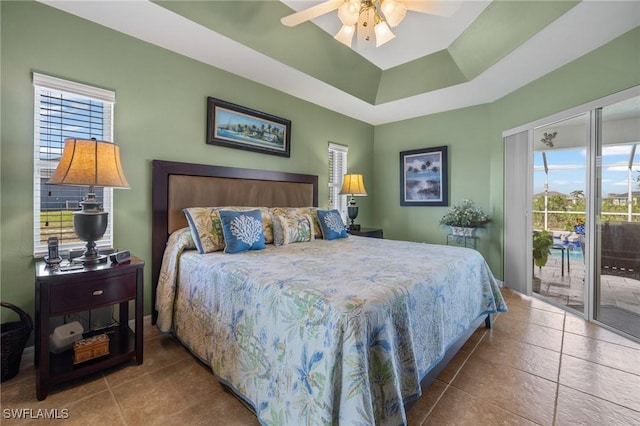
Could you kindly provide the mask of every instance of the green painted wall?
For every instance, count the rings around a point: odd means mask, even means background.
[[[490,196],[490,170],[487,166],[492,158],[489,148],[490,122],[489,108],[485,106],[478,106],[377,126],[375,130],[374,157],[375,183],[377,194],[375,202],[376,224],[384,228],[385,237],[389,238],[442,244],[446,243],[446,229],[439,225],[439,221],[449,207],[400,207],[400,163],[399,152],[414,149],[441,146],[448,146],[450,184],[449,185],[450,203],[454,204],[465,198],[472,199],[493,217],[496,213],[488,209]],[[488,254],[487,246],[489,239],[485,237],[487,230],[481,230],[480,251]]]
[[[399,152],[404,150],[443,145],[449,145],[450,185],[450,200],[454,203],[464,198],[472,199],[490,214],[492,221],[481,233],[480,249],[497,278],[503,277],[503,256],[502,247],[504,163],[502,132],[640,84],[640,28],[636,28],[592,52],[490,104],[432,115],[376,127],[374,143],[375,199],[375,224],[384,227],[385,237],[440,243],[445,241],[447,230],[437,224],[446,211],[446,207],[400,207],[399,202]]]
[[[360,210],[359,223],[371,226],[375,185],[372,179],[373,127],[285,94],[37,3],[27,2],[1,2],[1,91],[1,247],[1,297],[33,314],[34,280],[32,231],[33,183],[33,90],[31,73],[35,71],[116,91],[114,140],[121,146],[122,162],[131,190],[114,190],[115,208],[115,242],[118,248],[126,249],[149,262],[145,271],[145,313],[150,313],[151,264],[151,160],[159,159],[314,174],[319,176],[320,204],[326,206],[328,197],[327,178],[327,143],[331,141],[349,146],[349,169],[363,173],[370,196],[359,199]],[[213,96],[292,120],[291,158],[284,158],[205,144],[207,96]]]

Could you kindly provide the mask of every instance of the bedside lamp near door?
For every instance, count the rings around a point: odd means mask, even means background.
[[[111,142],[70,138],[65,140],[64,150],[58,166],[48,183],[53,184],[83,186],[89,186],[89,191],[85,200],[80,203],[82,210],[73,213],[74,231],[80,239],[87,242],[84,254],[75,260],[86,264],[95,264],[106,260],[106,256],[100,255],[96,249],[95,241],[100,239],[105,233],[108,223],[108,212],[103,211],[101,203],[96,200],[95,186],[119,188],[130,188],[124,175],[120,161],[119,147]]]
[[[358,214],[358,208],[355,201],[354,196],[367,196],[363,181],[363,176],[360,174],[346,174],[344,176],[342,189],[339,194],[342,195],[350,195],[351,197],[348,207],[348,216],[350,220],[349,229],[352,230],[359,230],[361,226],[353,223]]]

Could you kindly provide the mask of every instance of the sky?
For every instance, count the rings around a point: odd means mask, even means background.
[[[586,175],[587,153],[585,148],[579,149],[554,150],[547,151],[547,163],[549,167],[549,191],[553,191],[568,194],[576,190],[582,190],[586,194]],[[628,164],[632,145],[626,145],[604,146],[602,158],[602,174],[603,194],[613,194],[626,193],[628,188]],[[534,185],[533,192],[536,194],[544,191],[544,169],[542,152],[534,152]],[[640,174],[640,143],[634,155],[632,179]],[[640,191],[640,186],[635,184],[633,190]]]

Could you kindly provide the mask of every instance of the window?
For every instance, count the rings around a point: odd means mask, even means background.
[[[333,143],[329,143],[328,151],[329,175],[329,207],[332,209],[337,209],[341,214],[344,220],[346,221],[347,204],[347,195],[339,195],[340,189],[341,191],[344,176],[347,172],[347,160],[348,148],[349,147]]]
[[[34,255],[39,256],[47,252],[47,238],[54,236],[58,237],[61,250],[85,247],[85,243],[77,238],[73,229],[73,211],[79,209],[79,202],[83,200],[89,187],[54,185],[46,183],[57,166],[61,156],[66,138],[96,139],[106,141],[112,141],[113,125],[113,108],[115,100],[114,92],[93,87],[40,74],[33,73],[34,95]],[[98,201],[102,202],[105,211],[111,212],[113,208],[112,188],[95,188]],[[111,215],[108,227],[102,239],[96,242],[98,247],[112,247],[113,219]]]

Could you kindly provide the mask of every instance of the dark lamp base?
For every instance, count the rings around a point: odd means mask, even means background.
[[[348,216],[350,220],[349,229],[352,230],[358,230],[360,229],[360,225],[353,224],[355,220],[358,215],[358,207],[354,205],[349,205],[347,209],[348,213]]]
[[[86,241],[86,249],[82,256],[74,259],[74,262],[85,264],[96,264],[106,262],[107,256],[98,254],[95,241],[101,239],[106,230],[108,222],[108,213],[103,211],[87,211],[83,210],[78,212],[74,212],[74,230],[79,239]]]

